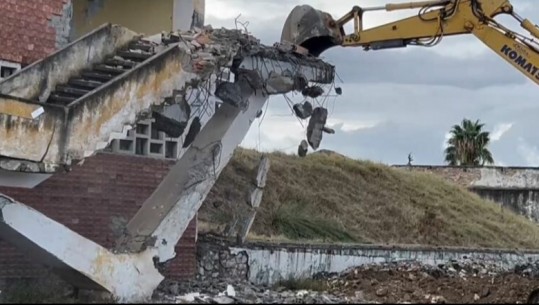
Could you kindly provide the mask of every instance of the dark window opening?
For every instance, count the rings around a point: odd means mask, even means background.
[[[138,124],[136,128],[136,133],[139,134],[144,135],[148,135],[149,133],[149,125],[143,124]]]
[[[165,158],[176,158],[178,154],[178,149],[177,151],[178,146],[177,142],[171,142],[167,141],[166,144]]]
[[[154,154],[160,154],[162,153],[162,149],[163,145],[158,143],[151,143],[150,146],[150,152]]]
[[[123,139],[119,141],[119,149],[123,151],[131,151],[132,149],[133,141],[129,140],[123,140]]]
[[[148,140],[147,139],[137,138],[136,141],[135,153],[138,155],[147,155],[147,144]]]
[[[6,78],[10,76],[15,73],[17,69],[12,67],[1,66],[0,69],[0,77],[2,78]]]

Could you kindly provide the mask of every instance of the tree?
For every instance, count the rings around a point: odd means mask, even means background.
[[[464,118],[460,125],[454,125],[450,132],[451,137],[448,141],[448,146],[445,150],[445,160],[448,164],[453,166],[457,165],[464,166],[482,166],[486,164],[493,164],[494,162],[491,152],[487,148],[490,141],[490,133],[486,131],[483,131],[484,124],[480,123],[480,121],[473,122]]]

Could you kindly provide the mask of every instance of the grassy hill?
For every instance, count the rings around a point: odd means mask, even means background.
[[[521,248],[539,248],[539,226],[526,219],[485,200],[461,187],[451,184],[432,174],[413,172],[364,161],[351,160],[336,154],[311,154],[304,158],[278,153],[270,153],[271,166],[262,203],[251,231],[254,237],[275,239],[392,244],[415,244],[449,246]],[[253,181],[261,154],[253,150],[237,149],[233,159],[225,169],[204,204],[199,215],[203,230],[219,233],[224,232],[225,226],[250,211],[245,199]]]

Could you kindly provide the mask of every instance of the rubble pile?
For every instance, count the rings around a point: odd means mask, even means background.
[[[368,265],[348,270],[339,274],[319,274],[314,277],[317,291],[303,290],[293,291],[278,285],[270,288],[253,285],[246,282],[229,278],[177,283],[173,282],[164,283],[154,297],[156,301],[167,303],[217,304],[243,303],[248,304],[276,303],[295,304],[361,304],[389,303],[410,304],[414,303],[427,304],[462,303],[526,303],[529,294],[538,287],[537,280],[539,276],[539,263],[531,263],[511,269],[507,269],[495,264],[469,260],[462,260],[436,266],[420,264],[416,262],[405,262],[386,264]]]
[[[344,304],[370,303],[364,300],[361,293],[354,296],[347,296],[343,294],[304,290],[292,291],[281,287],[273,289],[253,285],[243,281],[216,281],[212,282],[194,282],[170,283],[163,285],[161,289],[155,294],[154,301],[161,303],[192,304],[271,304]]]
[[[451,303],[525,303],[530,293],[538,286],[535,278],[539,273],[539,264],[532,264],[518,267],[512,270],[506,269],[494,264],[466,260],[458,262],[454,261],[443,265],[435,266],[423,265],[413,262],[363,266],[338,275],[324,275],[330,293],[338,293],[348,295],[353,295],[360,291],[367,300],[384,303],[428,303],[432,304]]]

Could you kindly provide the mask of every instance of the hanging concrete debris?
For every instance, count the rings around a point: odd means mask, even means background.
[[[317,58],[262,45],[253,37],[236,30],[210,28],[143,38],[120,26],[106,25],[0,83],[0,169],[22,172],[26,175],[58,172],[106,147],[111,140],[125,137],[127,131],[141,119],[155,117],[161,129],[175,135],[184,133],[190,125],[176,163],[158,187],[129,222],[113,251],[104,248],[19,202],[1,197],[0,206],[0,236],[13,243],[25,253],[39,253],[35,260],[52,267],[73,284],[79,286],[106,289],[120,302],[142,302],[148,299],[163,278],[156,266],[175,257],[175,246],[204,201],[207,195],[271,95],[303,90],[309,84],[331,84],[334,78],[334,67]],[[230,89],[216,88],[224,68],[236,75],[234,82],[225,82]],[[261,192],[256,190],[251,199],[254,206],[260,203]],[[105,71],[116,76],[96,79],[95,75]],[[90,68],[97,69],[89,80],[85,70]],[[310,136],[325,125],[317,122]],[[140,52],[130,52],[132,47],[142,48]],[[268,169],[261,166],[262,176]],[[264,184],[262,177],[257,187]]]
[[[240,222],[241,230],[239,234],[238,240],[240,244],[244,243],[253,224],[259,207],[262,201],[264,189],[266,185],[267,175],[269,171],[270,167],[270,162],[269,158],[265,156],[262,159],[259,165],[256,178],[254,182],[253,189],[249,193],[248,200],[247,200],[251,210],[245,218],[239,221]]]
[[[303,157],[305,157],[307,154],[309,145],[306,140],[302,140],[299,146],[298,147],[298,156]]]
[[[182,146],[184,148],[188,147],[194,141],[196,137],[199,133],[202,127],[200,118],[199,117],[195,117],[192,122],[188,132],[185,138],[184,142]]]
[[[324,126],[322,130],[323,130],[323,132],[330,134],[335,134],[335,130],[329,127],[325,126]]]
[[[320,107],[316,107],[313,111],[311,118],[310,118],[307,130],[307,140],[310,145],[314,150],[318,149],[322,140],[324,128],[326,123],[328,113],[327,109]]]
[[[305,119],[309,118],[312,114],[313,110],[313,107],[311,103],[307,101],[304,102],[300,104],[295,104],[293,107],[294,112],[297,117],[301,119]]]
[[[311,86],[303,89],[302,92],[303,96],[314,98],[316,98],[322,95],[324,92],[323,88],[319,86]]]
[[[295,88],[295,80],[292,78],[284,78],[280,75],[276,73],[272,72],[271,72],[267,81],[266,84],[267,89],[274,94],[283,94],[289,92]]]
[[[185,97],[185,92],[175,90],[173,96],[164,99],[164,104],[153,108],[152,118],[155,120],[154,125],[158,131],[163,131],[170,137],[180,137],[184,132],[189,122],[191,114],[191,107]]]
[[[254,186],[250,194],[248,201],[249,205],[254,208],[258,208],[262,199],[263,191],[266,185],[267,177],[270,167],[270,161],[268,157],[263,157],[259,165],[256,178],[254,182]]]
[[[180,137],[184,131],[187,126],[187,122],[181,122],[171,118],[158,112],[153,112],[151,117],[155,120],[154,125],[158,131],[162,131],[166,133],[170,137]]]
[[[248,97],[252,94],[254,90],[262,88],[259,75],[254,74],[242,73],[237,76],[235,83],[229,82],[223,82],[218,85],[214,95],[219,98],[224,102],[236,107],[244,111],[248,108]]]

